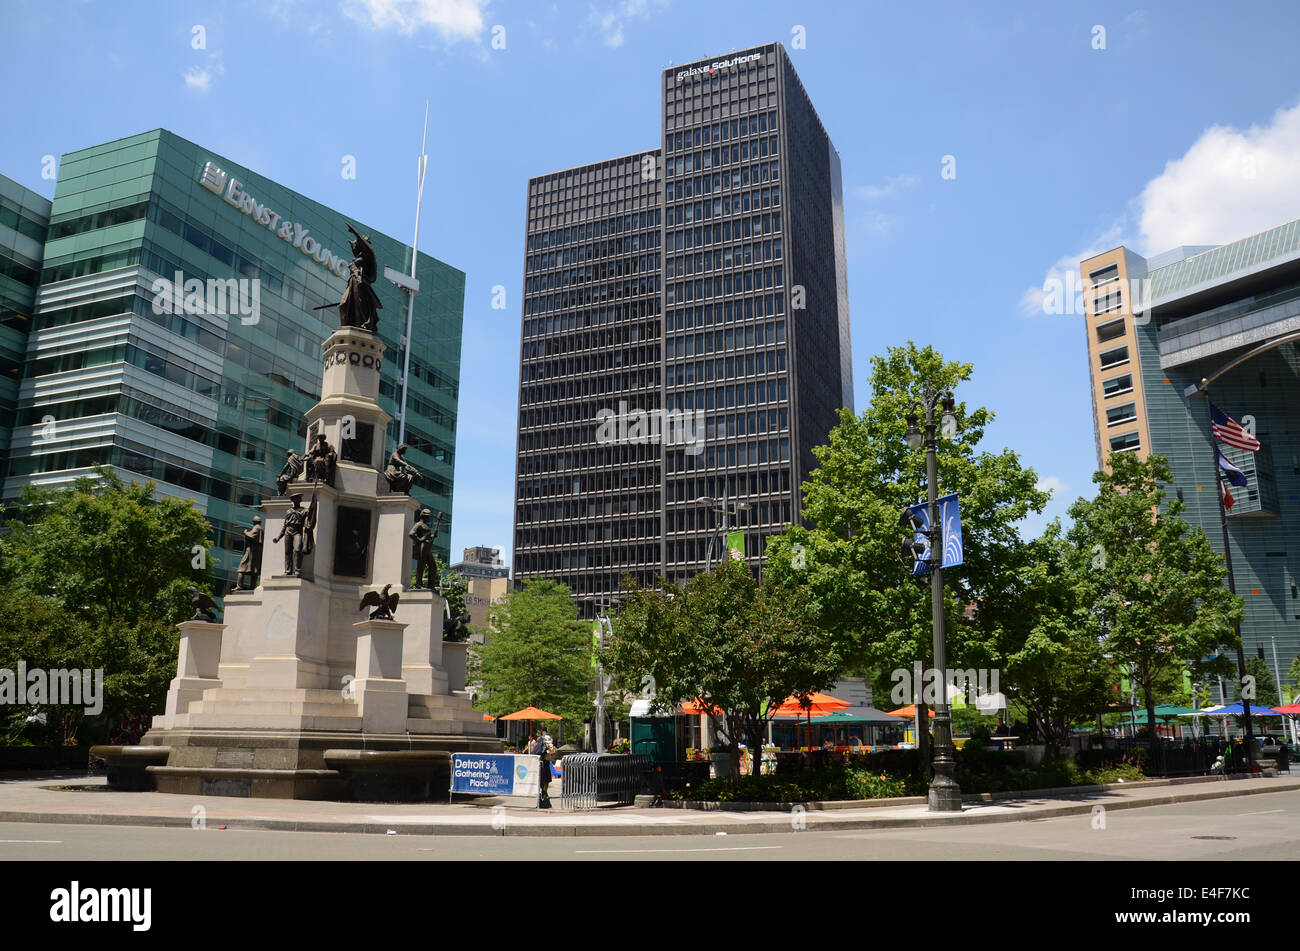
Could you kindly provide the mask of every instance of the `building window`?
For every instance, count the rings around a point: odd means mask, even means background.
[[[1100,355],[1100,366],[1104,369],[1119,365],[1128,362],[1129,358],[1128,346],[1122,346],[1107,351],[1103,351]]]
[[[1138,449],[1140,445],[1140,441],[1139,434],[1135,431],[1112,436],[1109,441],[1110,447],[1113,452],[1119,452],[1134,451]]]
[[[1103,394],[1107,398],[1132,391],[1133,387],[1131,374],[1124,374],[1103,381]]]
[[[1094,288],[1118,279],[1118,266],[1116,262],[1089,274],[1091,285]]]
[[[1135,402],[1128,402],[1128,403],[1113,407],[1107,408],[1106,413],[1108,426],[1112,426],[1124,422],[1133,420],[1137,418]]]
[[[1104,343],[1122,336],[1125,332],[1125,326],[1124,317],[1119,318],[1096,326],[1096,335],[1099,343]]]

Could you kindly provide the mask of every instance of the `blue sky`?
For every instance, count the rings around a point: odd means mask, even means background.
[[[420,247],[468,273],[452,551],[476,544],[510,546],[525,188],[530,176],[658,145],[658,72],[664,67],[775,40],[784,42],[843,161],[855,381],[861,404],[870,356],[910,338],[976,365],[959,398],[996,411],[986,448],[1012,447],[1057,492],[1048,516],[1090,491],[1095,460],[1081,316],[1046,316],[1039,300],[1044,283],[1088,255],[1123,243],[1146,254],[1180,244],[1219,244],[1300,216],[1300,4],[1267,2],[1230,6],[1186,3],[816,4],[610,0],[555,4],[466,0],[264,0],[254,3],[80,3],[4,0],[0,68],[10,95],[0,122],[0,172],[50,196],[54,182],[41,178],[42,158],[160,126],[195,140],[292,188],[409,241],[413,223],[414,171],[425,99],[430,99],[430,163]],[[507,309],[491,307],[496,285],[506,287]],[[356,179],[341,175],[348,154],[356,158]],[[941,178],[944,156],[952,156],[956,178]]]

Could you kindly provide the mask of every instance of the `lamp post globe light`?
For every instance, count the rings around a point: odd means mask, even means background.
[[[922,397],[914,402],[906,416],[908,427],[905,439],[911,448],[925,447],[927,494],[929,513],[929,557],[934,663],[938,675],[935,681],[940,687],[935,703],[933,773],[928,795],[928,810],[946,812],[961,811],[961,792],[954,776],[955,762],[951,731],[951,716],[947,694],[945,621],[943,599],[943,530],[938,501],[937,435],[940,430],[949,437],[955,434],[954,398],[950,390],[940,390],[927,386]],[[903,542],[903,555],[917,557],[923,550],[911,536]],[[919,723],[918,728],[918,747],[924,762],[925,746],[923,739],[927,724]],[[911,524],[912,512],[904,510],[904,524]],[[919,427],[919,414],[924,414],[924,429]]]
[[[728,502],[725,486],[721,499],[709,496],[700,496],[695,500],[697,504],[708,505],[711,512],[720,512],[722,516],[720,536],[721,535],[722,546],[725,546],[728,530],[728,515],[737,516],[740,511],[746,511],[750,508],[750,504],[745,502]],[[713,534],[710,530],[709,543],[706,555],[706,573],[712,571]]]

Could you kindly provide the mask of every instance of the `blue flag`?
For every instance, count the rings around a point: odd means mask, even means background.
[[[1223,454],[1221,450],[1217,450],[1217,454],[1219,467],[1226,475],[1229,482],[1240,487],[1245,487],[1248,483],[1247,477],[1242,471],[1231,464]]]
[[[942,567],[946,568],[955,567],[963,563],[963,540],[958,496],[954,494],[938,499],[943,530],[943,552]],[[922,531],[914,534],[914,540],[922,546],[923,550],[916,558],[912,572],[915,577],[929,572],[930,546],[929,539],[922,533],[929,530],[929,503],[919,503],[909,508],[920,520]]]

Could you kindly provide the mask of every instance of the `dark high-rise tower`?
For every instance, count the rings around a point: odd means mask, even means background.
[[[746,558],[757,571],[766,538],[799,518],[799,486],[815,465],[811,447],[825,442],[840,406],[852,406],[847,290],[839,159],[782,46],[774,44],[664,71],[661,149],[535,179],[529,185],[514,568],[517,578],[550,577],[568,584],[580,596],[616,592],[624,572],[645,583],[658,573],[680,581],[722,557],[720,500],[727,499],[728,528],[744,530]]]

